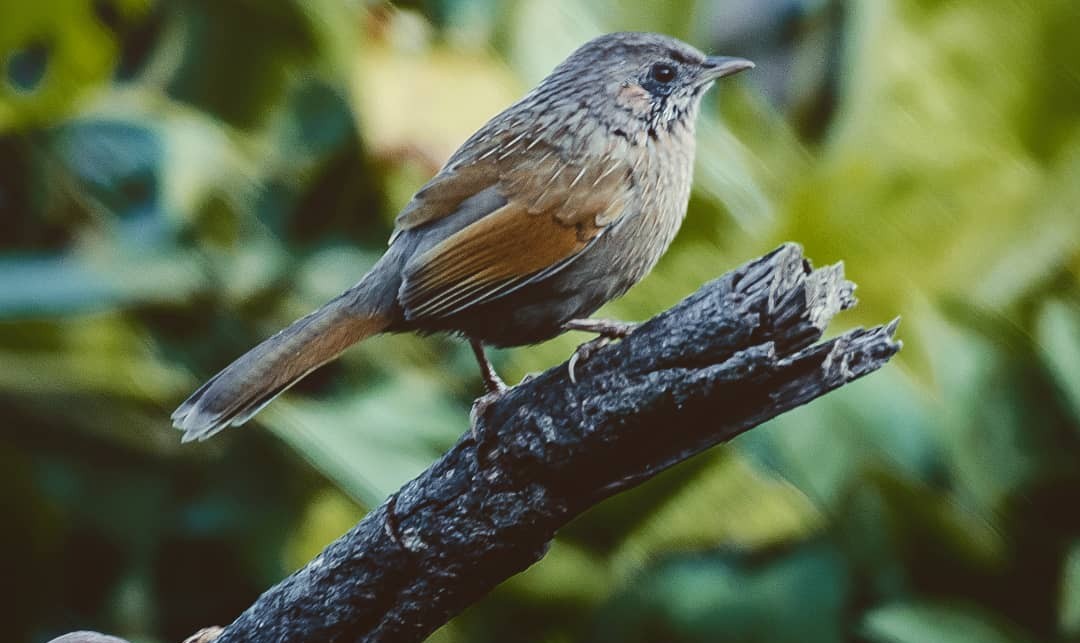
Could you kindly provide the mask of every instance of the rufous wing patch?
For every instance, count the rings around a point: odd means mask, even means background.
[[[619,217],[623,210],[626,194],[625,167],[614,161],[577,165],[562,163],[556,155],[538,156],[503,171],[499,184],[509,201],[498,210],[463,228],[407,263],[400,298],[409,319],[445,317],[461,310],[496,298],[563,268]]]
[[[588,231],[561,224],[551,216],[533,216],[518,203],[511,203],[490,215],[461,230],[408,263],[400,300],[409,318],[445,316],[469,306],[492,299],[532,276],[559,265],[583,250],[601,230],[594,226]]]

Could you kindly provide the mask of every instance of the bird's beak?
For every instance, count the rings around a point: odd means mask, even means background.
[[[745,70],[754,68],[755,64],[748,60],[736,57],[716,56],[708,56],[704,62],[701,78],[703,82],[711,81],[738,73]]]

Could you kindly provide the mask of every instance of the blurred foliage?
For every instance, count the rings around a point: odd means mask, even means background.
[[[267,586],[308,559],[465,431],[469,400],[481,389],[468,349],[447,338],[380,337],[363,344],[274,404],[249,428],[181,449],[167,413],[200,382],[252,344],[354,283],[382,252],[395,213],[459,143],[589,36],[621,28],[669,32],[711,51],[752,57],[760,67],[709,96],[700,125],[696,188],[683,231],[654,274],[603,313],[634,320],[651,316],[725,270],[786,240],[800,241],[818,263],[844,260],[862,303],[839,323],[875,323],[903,314],[906,348],[897,364],[594,508],[565,529],[546,558],[436,633],[433,641],[864,641],[869,643],[1080,641],[1080,72],[1080,6],[1073,0],[1032,3],[973,0],[681,0],[664,4],[633,0],[428,0],[395,6],[338,0],[44,0],[0,5],[0,487],[8,528],[0,531],[9,596],[1,609],[9,641],[40,641],[72,629],[95,628],[149,643],[176,641],[206,625],[227,622]],[[575,335],[494,356],[511,379],[561,362],[582,337]]]

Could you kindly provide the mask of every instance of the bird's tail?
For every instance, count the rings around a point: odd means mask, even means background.
[[[393,318],[385,312],[358,310],[355,289],[345,293],[316,311],[300,319],[247,352],[203,385],[178,407],[171,417],[175,427],[185,432],[182,441],[205,440],[225,428],[243,424],[279,395],[318,367],[332,360],[352,344],[386,330]]]

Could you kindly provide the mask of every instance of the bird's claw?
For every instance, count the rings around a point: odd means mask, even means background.
[[[577,379],[575,369],[578,363],[584,361],[588,361],[594,354],[605,346],[610,343],[610,339],[604,336],[600,336],[593,339],[578,346],[568,362],[568,366],[569,378],[573,384],[577,384]]]
[[[474,441],[478,446],[480,443],[480,438],[478,428],[481,421],[489,408],[504,395],[510,389],[504,385],[500,390],[492,390],[475,399],[470,410],[470,431]]]
[[[562,329],[568,331],[573,330],[586,332],[599,333],[598,337],[578,346],[568,363],[569,376],[572,383],[577,384],[576,367],[579,362],[586,361],[593,355],[609,343],[613,339],[623,339],[627,337],[638,327],[637,323],[614,320],[584,318],[586,319],[572,319],[563,324]]]

